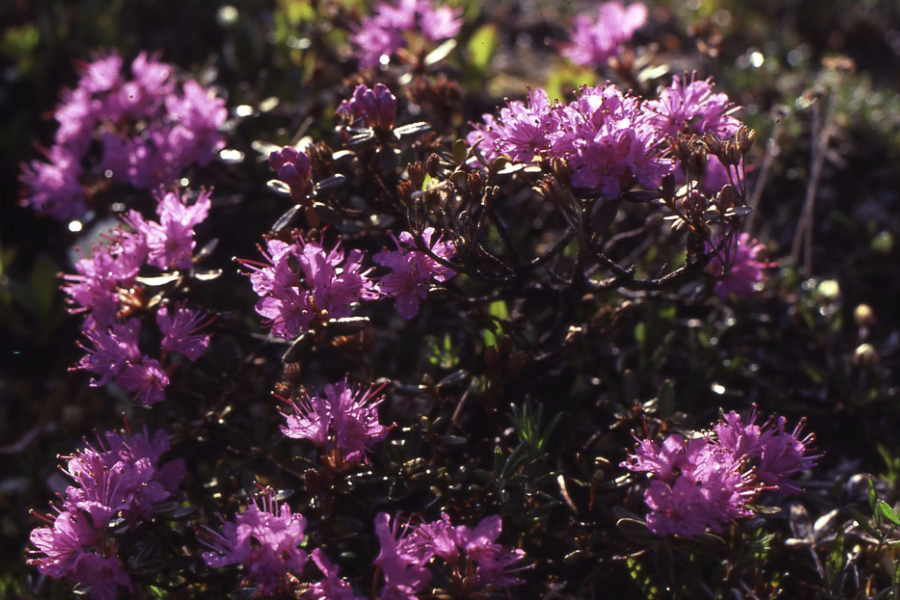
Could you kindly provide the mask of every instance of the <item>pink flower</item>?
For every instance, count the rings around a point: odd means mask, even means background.
[[[432,579],[432,573],[422,565],[427,561],[421,560],[407,548],[402,535],[398,541],[399,525],[395,520],[393,530],[390,523],[391,519],[387,513],[379,513],[375,520],[375,529],[381,543],[381,551],[373,563],[382,570],[385,583],[380,595],[381,600],[418,600],[416,595]]]
[[[157,360],[144,356],[142,362],[126,364],[116,383],[122,388],[135,394],[134,400],[140,405],[146,407],[165,400],[164,390],[170,382],[167,375]]]
[[[75,571],[79,562],[85,555],[91,552],[84,547],[96,545],[99,540],[99,536],[86,517],[63,511],[51,522],[51,527],[39,527],[31,531],[30,540],[39,549],[28,553],[38,558],[29,558],[27,564],[38,567],[39,572],[54,578],[61,578]]]
[[[455,276],[455,272],[437,262],[423,252],[409,248],[416,248],[415,239],[410,232],[402,232],[399,240],[393,238],[398,249],[394,252],[385,249],[373,257],[375,263],[392,269],[391,273],[380,278],[376,285],[381,294],[395,298],[398,310],[404,319],[411,319],[418,313],[420,301],[426,299],[428,289],[433,281],[444,282]],[[432,243],[432,238],[435,232],[434,228],[429,227],[422,232],[422,238],[435,255],[445,259],[452,258],[456,249],[451,241],[443,242],[441,236]]]
[[[368,277],[369,271],[362,268],[363,253],[357,250],[346,253],[337,246],[327,253],[320,242],[307,242],[298,236],[291,245],[274,239],[267,241],[267,251],[262,251],[267,263],[244,260],[238,261],[251,270],[249,274],[254,291],[261,297],[256,306],[256,312],[267,319],[273,335],[292,339],[308,328],[311,322],[325,310],[330,318],[341,318],[350,316],[356,303],[362,300],[372,300],[378,297],[374,284]]]
[[[722,251],[730,265],[728,277],[715,283],[715,289],[718,295],[724,299],[732,293],[738,298],[745,299],[752,297],[755,292],[755,285],[763,280],[763,270],[777,265],[773,263],[756,261],[759,253],[765,249],[764,245],[752,239],[748,233],[741,233]],[[715,256],[710,263],[709,270],[715,275],[721,275],[723,271],[722,261],[719,256]],[[706,247],[713,248],[708,241]]]
[[[131,319],[121,324],[115,323],[108,329],[100,331],[93,329],[85,330],[85,335],[93,347],[81,346],[87,353],[81,360],[75,369],[82,369],[100,375],[99,379],[91,379],[90,385],[96,387],[100,386],[120,375],[127,365],[141,360],[141,354],[138,348],[138,342],[141,328],[140,321],[136,319]]]
[[[732,136],[742,124],[732,115],[741,108],[735,106],[724,93],[713,93],[712,79],[702,80],[695,80],[696,73],[692,73],[689,83],[686,74],[681,77],[675,75],[671,86],[660,91],[658,100],[647,102],[644,107],[653,125],[659,128],[663,135],[673,137],[680,131],[702,135],[708,132],[714,133],[723,138]]]
[[[218,132],[218,128],[224,124],[227,119],[227,110],[223,99],[217,98],[208,90],[195,81],[191,80],[184,83],[182,88],[183,96],[170,95],[165,98],[165,105],[170,119],[178,122],[189,132],[190,148],[186,153],[187,157],[184,161],[188,164],[195,162],[201,166],[206,166],[212,159],[215,153],[225,147],[224,137]]]
[[[634,455],[629,455],[628,459],[619,465],[635,472],[647,472],[666,482],[670,482],[676,477],[676,469],[680,468],[679,462],[684,457],[685,445],[683,437],[677,434],[673,434],[666,439],[661,448],[651,440],[639,440]]]
[[[19,179],[25,188],[23,204],[31,206],[34,210],[46,213],[54,218],[62,220],[81,216],[86,210],[84,188],[80,181],[82,174],[80,162],[65,146],[54,146],[51,150],[44,153],[49,162],[37,160],[21,165],[22,172]]]
[[[384,56],[389,57],[407,44],[403,32],[418,31],[426,40],[435,41],[455,37],[462,26],[461,11],[446,7],[435,7],[430,0],[400,0],[396,5],[386,2],[379,2],[374,5],[374,15],[363,18],[359,27],[351,36],[351,41],[358,46],[357,56],[362,66],[374,66],[379,64]]]
[[[571,33],[572,44],[568,45],[562,50],[562,54],[577,64],[585,66],[603,66],[609,57],[618,53],[620,44],[630,41],[635,31],[645,23],[647,18],[647,7],[641,3],[635,3],[625,8],[618,2],[606,2],[600,5],[596,21],[586,16],[578,16],[574,22],[574,29]]]
[[[120,74],[122,62],[115,49],[106,54],[98,52],[93,55],[94,60],[81,66],[81,76],[79,87],[91,93],[106,92],[118,86],[122,80]]]
[[[194,204],[187,205],[188,197],[176,192],[169,192],[162,196],[157,194],[157,212],[161,221],[145,221],[140,214],[132,210],[126,220],[143,239],[147,249],[147,263],[163,270],[190,268],[192,252],[195,246],[193,228],[206,219],[211,204],[210,199],[211,192],[205,190],[200,192]]]
[[[647,524],[650,531],[659,536],[675,534],[690,538],[704,532],[707,525],[706,511],[707,505],[699,487],[687,478],[681,477],[676,480],[673,488],[663,481],[657,480],[651,482],[644,495],[645,501],[651,512],[647,517]]]
[[[494,515],[481,520],[473,531],[464,526],[457,527],[456,532],[457,542],[460,548],[465,552],[466,556],[477,564],[476,577],[482,584],[503,587],[524,583],[511,573],[521,569],[509,569],[509,567],[523,559],[526,554],[520,549],[508,550],[496,542],[502,531],[502,517]]]
[[[325,398],[308,396],[298,402],[291,401],[294,414],[282,413],[287,423],[280,428],[286,436],[297,439],[308,439],[318,446],[323,447],[328,443],[330,436],[336,446],[342,449],[344,460],[352,464],[367,461],[366,454],[371,452],[371,446],[385,438],[392,426],[382,426],[378,420],[377,407],[384,398],[371,402],[380,389],[354,390],[346,380],[333,385],[325,385]]]
[[[356,597],[351,586],[347,581],[338,577],[338,567],[332,564],[321,550],[317,548],[310,553],[310,558],[325,578],[317,582],[310,584],[306,592],[301,596],[301,600],[364,600],[364,597]]]
[[[179,352],[187,356],[190,361],[196,361],[209,345],[210,335],[192,335],[198,330],[204,327],[203,320],[207,317],[204,313],[183,307],[173,308],[171,316],[169,307],[163,306],[157,311],[156,320],[161,332],[164,336],[161,345],[166,352]]]
[[[129,576],[125,573],[118,559],[114,556],[104,557],[90,552],[79,563],[77,569],[68,577],[78,583],[91,586],[90,599],[95,600],[116,600],[119,596],[119,586],[124,587],[133,592]]]
[[[279,590],[287,591],[290,587],[289,575],[300,576],[307,561],[307,553],[299,547],[305,538],[304,529],[307,522],[301,514],[292,515],[288,504],[278,504],[275,490],[267,489],[260,502],[255,499],[248,500],[248,509],[236,517],[235,522],[224,522],[221,535],[208,527],[203,528],[202,542],[213,551],[203,553],[203,559],[210,567],[217,568],[234,564],[242,565],[246,571],[246,579],[255,584],[262,595],[267,596],[275,594]]]
[[[352,97],[343,101],[336,111],[338,115],[342,116],[348,123],[352,124],[361,119],[370,127],[381,130],[389,130],[393,128],[397,99],[384,84],[376,83],[373,89],[369,89],[365,84],[361,84],[356,88]]]

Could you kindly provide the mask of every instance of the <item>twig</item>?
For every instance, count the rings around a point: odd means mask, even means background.
[[[759,176],[753,190],[749,205],[752,211],[746,221],[745,228],[747,232],[752,232],[753,230],[762,194],[776,156],[781,152],[778,143],[783,126],[783,121],[786,116],[786,111],[783,111],[781,117],[775,120],[772,133],[766,145],[766,151],[761,168]]]

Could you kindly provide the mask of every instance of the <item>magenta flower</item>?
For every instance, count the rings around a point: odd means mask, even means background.
[[[671,171],[673,161],[663,156],[662,135],[643,108],[639,99],[623,94],[612,84],[601,87],[582,87],[578,99],[566,106],[551,103],[542,89],[530,90],[528,103],[512,102],[500,112],[498,119],[485,114],[483,124],[474,126],[474,130],[467,135],[469,145],[480,143],[479,148],[488,161],[505,154],[515,161],[530,162],[537,156],[544,159],[566,158],[573,171],[571,179],[573,185],[584,188],[595,188],[612,199],[635,183],[653,187],[662,176]]]
[[[28,164],[21,164],[22,174],[18,177],[24,188],[23,205],[31,206],[35,210],[49,215],[54,218],[61,220],[78,217],[86,211],[84,188],[80,181],[82,170],[78,160],[64,146],[55,146],[44,154],[49,162],[35,160]]]
[[[675,75],[671,86],[660,91],[658,100],[647,102],[644,106],[652,124],[660,130],[664,136],[674,137],[680,131],[702,135],[710,131],[723,138],[732,136],[742,124],[732,115],[741,108],[734,105],[725,93],[713,93],[712,79],[702,80],[695,80],[696,73],[692,73],[689,83],[686,74],[681,77]]]
[[[378,297],[374,284],[369,278],[369,270],[362,270],[363,253],[357,250],[346,253],[337,246],[327,253],[320,242],[307,242],[298,236],[292,244],[274,240],[267,240],[267,251],[262,251],[268,264],[245,260],[238,261],[251,270],[249,274],[254,291],[261,297],[256,306],[257,313],[267,319],[273,335],[292,339],[308,328],[311,322],[325,311],[330,318],[341,318],[350,316],[356,303],[362,300],[372,300]]]
[[[410,232],[402,232],[399,239],[393,237],[397,250],[391,251],[385,249],[373,257],[375,263],[392,269],[391,273],[380,278],[377,284],[377,289],[381,294],[395,298],[399,313],[405,319],[411,319],[418,313],[421,300],[426,299],[428,289],[432,282],[444,282],[455,276],[455,272],[439,263],[421,251],[410,249],[416,247],[415,240]],[[445,259],[452,258],[456,249],[451,241],[442,241],[441,236],[432,243],[432,238],[435,232],[434,228],[429,227],[422,232],[422,238],[435,255]]]
[[[421,560],[407,545],[403,535],[398,536],[399,530],[399,525],[395,519],[393,530],[390,523],[391,519],[387,513],[379,513],[375,520],[375,529],[381,543],[381,551],[373,563],[382,570],[385,583],[380,595],[381,600],[418,600],[416,595],[431,580],[432,576],[431,572],[423,566],[426,561]]]
[[[134,79],[128,80],[121,74],[122,62],[116,52],[95,55],[95,60],[82,66],[78,89],[62,92],[61,101],[54,114],[59,126],[55,135],[55,144],[46,154],[48,162],[38,161],[23,166],[20,178],[24,185],[25,204],[59,219],[76,218],[85,213],[84,185],[111,175],[114,180],[140,188],[172,183],[191,164],[205,166],[224,145],[224,137],[218,131],[228,117],[223,100],[214,97],[195,81],[187,81],[178,91],[172,67],[142,53],[132,62],[131,70]],[[94,139],[99,137],[103,150],[99,160],[86,160]],[[92,165],[86,173],[83,164]]]
[[[51,526],[32,530],[31,541],[38,549],[30,552],[28,564],[36,566],[40,572],[54,578],[62,578],[91,586],[91,598],[101,600],[117,598],[119,586],[131,589],[131,583],[111,545],[97,532],[103,532],[114,515],[120,514],[132,525],[152,519],[154,505],[173,496],[184,476],[184,463],[180,460],[167,462],[162,468],[157,468],[158,459],[169,447],[168,436],[159,430],[151,440],[145,427],[142,434],[124,436],[109,431],[103,439],[98,434],[96,447],[90,445],[70,456],[64,470],[75,483],[66,490],[63,500],[64,511],[57,509],[57,517],[40,517]]]
[[[600,5],[596,21],[586,16],[578,16],[574,22],[574,29],[571,33],[572,44],[563,47],[562,54],[577,64],[584,66],[603,66],[611,56],[618,54],[620,44],[630,41],[635,31],[645,24],[647,17],[647,7],[642,3],[634,3],[625,8],[620,2],[606,2]]]
[[[128,363],[122,371],[117,380],[117,384],[124,389],[135,394],[134,400],[141,406],[148,407],[165,399],[164,390],[169,384],[168,376],[157,360],[144,356],[142,362]]]
[[[147,263],[163,270],[176,269],[189,269],[192,263],[191,256],[195,245],[193,228],[205,220],[211,204],[210,199],[211,191],[202,190],[193,205],[186,204],[188,197],[176,192],[168,192],[164,196],[156,195],[158,203],[157,212],[161,221],[145,221],[139,213],[133,210],[125,220],[142,237],[147,248]]]
[[[196,361],[209,345],[210,335],[195,335],[195,332],[204,327],[206,315],[200,311],[196,311],[183,307],[173,308],[171,316],[169,307],[163,306],[157,312],[156,321],[164,337],[161,344],[163,350],[170,352],[178,352],[187,356],[190,361]]]
[[[138,348],[138,341],[141,329],[140,321],[136,319],[131,319],[122,324],[116,323],[106,330],[88,329],[84,334],[91,343],[92,348],[79,344],[87,353],[74,369],[82,369],[101,376],[98,379],[91,378],[90,386],[98,387],[119,376],[129,363],[140,362],[141,354]]]
[[[509,569],[512,565],[524,559],[525,553],[520,549],[509,550],[495,542],[502,532],[502,520],[500,516],[492,516],[481,520],[473,531],[464,526],[460,526],[456,528],[457,543],[467,556],[477,564],[476,575],[479,582],[485,585],[504,587],[520,584],[524,582],[514,576],[514,572],[521,569]]]
[[[40,573],[59,579],[75,571],[80,560],[91,552],[84,547],[96,545],[99,541],[99,535],[86,517],[63,511],[58,514],[55,519],[45,518],[52,526],[35,528],[31,533],[30,540],[38,549],[29,553],[38,557],[28,559],[28,564],[38,567]]]
[[[310,192],[311,170],[311,160],[307,154],[291,146],[287,146],[279,150],[271,152],[268,159],[270,165],[276,172],[279,179],[290,186],[292,199],[300,200]]]
[[[715,437],[696,437],[686,444],[680,435],[674,434],[666,440],[661,448],[649,440],[639,442],[635,453],[620,465],[634,472],[646,472],[656,476],[645,492],[645,502],[651,510],[647,517],[648,528],[657,535],[676,534],[691,538],[709,528],[718,533],[727,522],[752,515],[746,504],[766,489],[777,489],[783,494],[799,492],[799,488],[787,479],[799,471],[813,467],[818,455],[808,455],[812,435],[800,439],[800,425],[790,434],[784,433],[784,418],[771,419],[762,427],[755,425],[756,414],[754,409],[746,426],[736,412],[727,413],[714,428]]]
[[[301,600],[364,600],[364,597],[356,597],[349,583],[338,576],[338,567],[332,564],[321,550],[317,548],[311,552],[310,557],[312,561],[323,575],[324,579],[310,584],[306,592],[301,596]]]
[[[224,522],[221,535],[208,527],[203,528],[201,541],[213,551],[203,553],[203,560],[211,567],[216,568],[236,564],[245,567],[247,582],[255,584],[262,595],[269,596],[280,590],[286,591],[290,589],[290,575],[300,577],[307,560],[307,553],[299,547],[305,538],[304,528],[307,522],[301,514],[292,514],[288,504],[279,504],[274,490],[266,489],[260,503],[256,498],[248,501],[248,509],[237,516],[234,522]]]
[[[764,245],[751,238],[748,233],[740,233],[723,251],[727,257],[726,261],[731,263],[728,277],[715,283],[715,290],[720,297],[725,298],[733,293],[737,298],[746,299],[754,296],[756,284],[763,280],[763,270],[777,266],[775,263],[757,261],[756,259],[760,252],[765,249]],[[723,274],[723,266],[720,256],[716,255],[709,264],[708,270],[711,274],[719,276]],[[707,241],[707,249],[713,249],[712,245]]]
[[[663,481],[657,480],[651,482],[644,495],[646,504],[651,510],[647,517],[648,530],[659,536],[674,534],[690,538],[704,532],[708,521],[705,513],[707,506],[699,487],[687,478],[678,478],[673,487]]]
[[[358,47],[357,56],[362,66],[375,66],[402,48],[406,46],[405,32],[418,32],[425,39],[432,42],[455,37],[462,26],[461,11],[446,7],[435,7],[430,0],[400,0],[396,5],[386,2],[375,3],[373,15],[363,18],[359,27],[351,36],[351,41]]]
[[[290,401],[295,414],[282,413],[287,423],[280,428],[286,436],[297,439],[308,439],[321,448],[330,441],[343,452],[343,460],[351,464],[367,462],[366,454],[371,452],[371,447],[385,438],[392,426],[382,426],[378,420],[377,407],[384,399],[372,400],[381,388],[364,391],[360,388],[354,390],[346,380],[333,385],[325,385],[325,398],[307,396],[298,402]]]

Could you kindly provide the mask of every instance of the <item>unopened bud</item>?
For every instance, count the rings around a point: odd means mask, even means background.
[[[865,304],[859,304],[854,311],[854,320],[857,326],[861,328],[869,328],[875,324],[875,320],[874,313],[871,307]]]
[[[708,156],[706,147],[702,145],[696,145],[692,150],[689,161],[687,164],[688,170],[693,175],[698,178],[702,177],[706,170],[708,160]]]
[[[427,158],[425,164],[425,168],[428,173],[432,177],[437,177],[440,170],[440,157],[435,153],[431,153]]]
[[[474,171],[469,173],[466,180],[467,187],[469,192],[472,196],[477,197],[481,193],[483,185],[483,179],[480,173]]]
[[[669,173],[662,178],[661,187],[662,197],[667,201],[671,202],[675,196],[676,188],[676,182],[673,174]]]
[[[746,126],[741,126],[738,131],[736,137],[739,149],[742,154],[749,152],[753,145],[756,137],[756,131],[751,129]]]
[[[730,184],[726,184],[721,190],[719,194],[719,202],[723,211],[735,206],[738,197],[735,188]]]
[[[722,141],[716,133],[712,132],[707,132],[704,137],[704,141],[709,151],[709,153],[715,156],[719,156],[722,150]]]
[[[865,343],[857,347],[854,353],[853,360],[853,364],[860,369],[868,369],[873,367],[878,364],[879,360],[878,354],[874,347],[871,344]]]

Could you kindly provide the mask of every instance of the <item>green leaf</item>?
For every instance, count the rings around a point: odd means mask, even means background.
[[[874,537],[878,538],[880,537],[871,526],[867,518],[854,508],[848,507],[848,511],[851,515],[864,530]]]
[[[868,497],[870,508],[874,515],[877,498],[877,494],[874,483],[873,479],[869,476],[868,483]],[[876,522],[879,524],[877,520],[878,518],[876,514]]]
[[[502,327],[496,322],[508,319],[508,311],[505,301],[501,300],[496,300],[489,305],[489,314],[496,319],[494,331],[486,328],[483,332],[485,347],[497,346],[497,332],[502,331]]]
[[[876,503],[875,513],[879,515],[884,520],[896,527],[900,527],[900,519],[890,505],[882,500],[878,499]]]
[[[470,63],[479,73],[484,73],[488,68],[500,41],[497,27],[493,24],[486,24],[481,27],[473,34],[468,43],[467,47]]]

